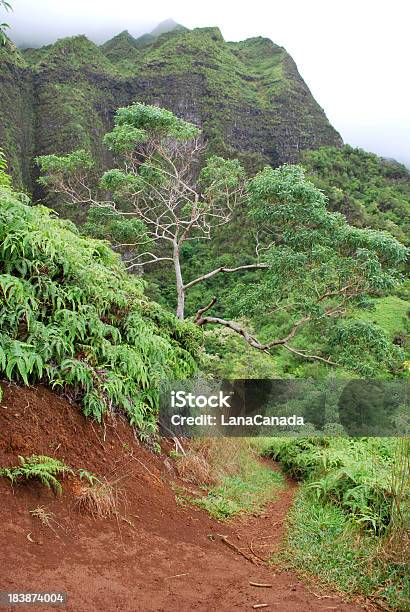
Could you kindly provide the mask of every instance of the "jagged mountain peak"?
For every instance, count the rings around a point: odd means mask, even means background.
[[[30,49],[25,55],[26,59],[33,62],[38,70],[60,69],[64,70],[67,66],[70,70],[77,70],[83,67],[92,69],[99,73],[104,72],[109,73],[113,73],[113,67],[110,62],[98,46],[84,35],[78,35],[59,39],[54,43],[39,49],[34,50],[34,54]]]
[[[106,55],[115,61],[119,55],[124,57],[135,49],[138,49],[144,47],[153,42],[162,34],[181,31],[185,31],[187,28],[176,22],[171,18],[159,23],[150,33],[146,33],[135,39],[128,30],[124,30],[103,44],[101,48]]]
[[[131,35],[128,30],[124,30],[100,46],[102,52],[109,58],[114,61],[120,57],[126,58],[130,54],[134,53],[139,46],[138,40]]]
[[[185,30],[186,28],[182,25],[175,22],[172,18],[168,18],[157,25],[150,33],[151,36],[156,37],[162,34],[170,32],[177,30]]]

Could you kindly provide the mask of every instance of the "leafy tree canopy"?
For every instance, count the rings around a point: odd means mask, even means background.
[[[177,317],[184,318],[185,291],[193,282],[186,284],[181,271],[181,251],[187,241],[209,239],[214,228],[229,222],[235,205],[242,197],[245,173],[238,160],[227,160],[217,156],[210,156],[200,168],[200,155],[204,148],[200,138],[200,129],[163,109],[138,103],[117,111],[114,129],[105,136],[104,143],[115,152],[119,167],[106,171],[97,185],[95,179],[93,184],[93,163],[86,151],[77,151],[65,156],[44,156],[37,159],[43,173],[40,183],[74,204],[86,204],[91,207],[88,228],[95,228],[95,222],[105,221],[109,236],[119,239],[128,237],[128,242],[116,245],[134,250],[135,256],[131,258],[129,268],[143,267],[149,264],[166,261],[173,263],[178,304]]]
[[[238,284],[231,293],[230,311],[236,311],[236,316],[252,316],[258,319],[280,312],[286,314],[285,332],[282,337],[262,342],[251,336],[247,338],[249,343],[262,350],[275,350],[282,346],[302,356],[311,357],[310,352],[295,346],[297,335],[304,329],[309,328],[322,336],[322,350],[315,358],[341,365],[367,375],[373,375],[382,364],[388,368],[400,365],[404,358],[399,348],[392,345],[379,327],[365,322],[347,322],[355,307],[364,307],[369,296],[393,290],[401,281],[400,269],[407,256],[407,249],[388,233],[355,228],[348,224],[344,215],[327,211],[326,198],[305,176],[303,169],[297,166],[283,166],[278,169],[266,168],[254,177],[248,185],[251,209],[250,213],[264,237],[264,246],[260,257],[268,267],[256,284]],[[204,316],[204,323],[220,323],[238,331],[232,323],[219,318]]]
[[[177,117],[171,112],[158,107],[137,103],[130,106],[118,109],[114,120],[115,126],[113,130],[105,136],[104,141],[109,148],[121,153],[125,150],[133,149],[137,145],[141,143],[146,143],[154,138],[161,139],[165,137],[173,138],[183,141],[189,140],[199,135],[200,131],[196,126]]]

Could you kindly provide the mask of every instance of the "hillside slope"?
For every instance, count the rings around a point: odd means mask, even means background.
[[[302,154],[302,162],[316,185],[324,192],[328,199],[328,205],[331,210],[342,212],[353,225],[387,231],[408,246],[410,237],[410,171],[403,165],[393,160],[388,160],[371,153],[345,145],[340,148],[327,147],[317,151],[307,151]]]
[[[253,167],[268,162],[275,165],[298,159],[301,150],[342,144],[340,136],[331,126],[300,75],[294,62],[285,49],[264,38],[254,38],[238,43],[225,42],[218,28],[200,28],[191,31],[178,27],[170,32],[135,39],[125,31],[99,47],[83,36],[64,39],[46,47],[19,52],[11,43],[0,51],[0,114],[4,119],[0,125],[0,139],[17,184],[32,187],[28,174],[32,155],[66,152],[81,147],[90,148],[102,166],[106,160],[106,153],[100,145],[102,134],[110,129],[115,109],[137,100],[166,107],[181,116],[200,125],[215,151],[244,156],[244,161]]]

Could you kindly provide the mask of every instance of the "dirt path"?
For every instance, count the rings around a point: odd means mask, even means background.
[[[99,439],[96,452],[95,430],[71,406],[44,390],[32,393],[13,390],[3,401],[0,413],[0,465],[7,465],[23,445],[26,451],[45,454],[60,444],[59,455],[73,466],[84,465],[95,473],[123,477],[122,492],[128,501],[122,516],[127,520],[93,520],[74,509],[76,482],[66,481],[64,494],[57,497],[35,483],[18,487],[14,493],[6,482],[0,480],[0,590],[62,590],[69,594],[68,610],[74,612],[129,612],[144,611],[167,612],[252,610],[255,604],[268,604],[267,610],[308,612],[318,610],[358,611],[364,609],[357,605],[344,603],[337,597],[326,597],[307,587],[291,572],[279,572],[262,561],[279,546],[283,532],[283,522],[293,498],[295,487],[291,482],[266,509],[261,516],[242,517],[229,525],[211,519],[199,509],[178,507],[169,484],[163,457],[154,457],[136,444],[127,427],[119,423],[107,428],[105,439]],[[54,513],[51,527],[44,526],[28,512],[40,505]],[[23,408],[32,415],[29,433],[20,415]],[[252,586],[250,582],[272,584],[271,588]],[[16,608],[22,610],[46,609],[32,606]],[[123,453],[133,445],[132,456]],[[225,535],[232,548],[220,537]],[[237,549],[253,560],[245,558]]]

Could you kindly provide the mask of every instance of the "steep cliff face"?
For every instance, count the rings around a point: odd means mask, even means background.
[[[102,137],[110,127],[112,114],[117,105],[116,94],[119,80],[116,70],[98,47],[83,36],[62,40],[51,46],[43,49],[32,67],[34,74],[34,104],[36,120],[36,154],[63,153],[78,148],[90,149],[102,166],[108,151],[102,146]]]
[[[34,123],[33,100],[33,75],[23,57],[13,44],[7,42],[7,46],[0,47],[0,146],[5,152],[10,170],[17,184],[21,186],[30,184],[31,168],[31,162],[34,150]]]
[[[20,53],[10,46],[3,53],[0,69],[2,92],[0,103],[1,123],[0,130],[1,144],[10,160],[17,183],[28,185],[29,168],[32,155],[56,152],[61,153],[80,147],[91,149],[101,166],[105,163],[107,154],[101,144],[101,137],[110,127],[115,109],[137,100],[163,106],[201,126],[212,150],[229,155],[239,155],[248,166],[257,167],[264,163],[278,164],[299,159],[299,151],[327,145],[340,146],[342,141],[311,94],[287,52],[267,39],[256,38],[237,43],[225,42],[218,28],[203,28],[190,31],[179,26],[160,35],[155,30],[148,36],[135,39],[126,31],[99,47],[82,36],[62,40],[41,49],[33,49]],[[6,86],[7,97],[3,95],[3,82]]]

